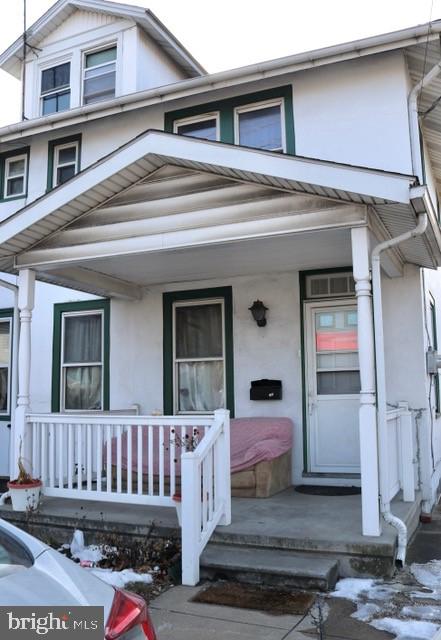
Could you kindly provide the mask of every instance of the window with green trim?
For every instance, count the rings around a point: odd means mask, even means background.
[[[232,413],[234,401],[233,375],[232,316],[232,305],[231,288],[216,288],[216,289],[176,292],[164,294],[164,401],[166,413],[181,414],[204,414],[220,408],[228,408]]]
[[[292,85],[287,85],[250,94],[246,94],[166,113],[164,127],[165,131],[202,138],[266,150],[295,154],[294,120],[293,114]]]
[[[70,411],[101,411],[109,408],[109,301],[105,300],[55,305],[54,316],[53,398],[53,410]]]
[[[5,310],[0,310],[0,420],[9,420],[11,412],[11,398],[10,400],[11,384],[12,356],[12,331],[13,309],[7,309]]]
[[[0,173],[1,183],[0,188],[1,194],[0,199],[7,200],[26,197],[27,193],[28,180],[29,148],[27,148],[18,149],[0,155]]]
[[[50,141],[48,147],[48,167],[47,186],[48,190],[66,182],[80,171],[81,139],[81,134],[77,135]]]

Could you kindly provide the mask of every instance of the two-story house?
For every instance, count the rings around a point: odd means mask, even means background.
[[[45,496],[171,506],[181,470],[185,501],[199,553],[217,523],[229,524],[229,467],[216,448],[213,423],[228,433],[228,416],[212,418],[213,410],[227,409],[231,418],[231,479],[234,495],[256,496],[264,475],[266,496],[289,485],[361,487],[361,496],[353,496],[354,536],[393,540],[391,556],[404,560],[408,528],[421,511],[429,513],[437,499],[441,470],[441,400],[438,374],[436,325],[441,297],[438,183],[441,179],[440,22],[209,75],[149,10],[101,0],[60,0],[27,30],[25,52],[21,37],[0,55],[0,67],[24,82],[24,121],[0,128],[0,285],[0,475],[13,475],[21,451],[42,480]],[[186,452],[180,465],[174,433],[198,427],[199,450]],[[285,514],[299,498],[289,489]],[[196,459],[193,481],[183,476]],[[329,517],[341,508],[329,498]],[[198,576],[192,568],[185,579],[193,583]],[[314,539],[314,531],[304,530],[304,539]],[[128,416],[135,404],[140,415]]]

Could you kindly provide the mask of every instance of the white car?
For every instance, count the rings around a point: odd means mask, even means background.
[[[137,595],[108,585],[80,566],[34,537],[1,519],[0,520],[0,606],[26,605],[31,606],[104,606],[105,640],[157,640],[145,601]]]

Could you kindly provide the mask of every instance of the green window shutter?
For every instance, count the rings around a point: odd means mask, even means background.
[[[163,402],[165,415],[173,415],[174,404],[173,395],[173,304],[178,301],[200,300],[214,298],[222,298],[224,302],[225,322],[225,365],[226,389],[226,407],[230,412],[231,417],[234,417],[234,365],[232,287],[218,287],[207,289],[167,292],[163,294]]]
[[[103,355],[103,410],[109,410],[110,400],[110,300],[105,299],[55,304],[54,309],[53,340],[52,371],[52,381],[51,408],[52,412],[60,412],[61,378],[61,349],[62,317],[63,313],[70,312],[93,311],[103,311],[104,352]]]

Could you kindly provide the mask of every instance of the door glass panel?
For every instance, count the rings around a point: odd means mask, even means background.
[[[357,309],[335,309],[316,312],[315,317],[316,374],[317,380],[317,395],[325,395],[358,394],[360,390],[360,384],[358,352],[357,317]]]
[[[358,394],[360,391],[360,377],[358,371],[335,371],[333,372],[319,372],[317,375],[317,391],[318,395]]]
[[[336,352],[331,354],[317,354],[317,367],[319,370],[328,369],[358,369],[359,365],[358,358],[358,353],[354,352],[348,352],[340,353]]]

